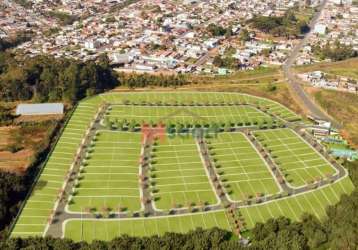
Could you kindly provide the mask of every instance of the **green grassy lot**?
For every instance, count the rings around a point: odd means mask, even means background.
[[[65,228],[65,236],[76,241],[85,240],[89,242],[96,239],[103,240],[110,240],[120,235],[127,234],[133,236],[140,236],[161,235],[167,232],[181,232],[183,233],[198,227],[205,228],[217,227],[228,230],[232,230],[228,219],[223,211],[216,212],[203,212],[186,215],[179,215],[153,218],[131,218],[123,220],[108,219],[104,220],[71,220],[66,223]],[[321,219],[325,217],[325,209],[328,205],[332,205],[337,203],[341,195],[351,193],[354,187],[350,179],[347,177],[331,185],[314,190],[308,193],[292,196],[264,204],[258,204],[247,207],[239,208],[239,214],[245,219],[247,229],[253,228],[256,222],[263,222],[271,218],[282,216],[288,217],[294,221],[300,220],[301,216],[306,212],[316,215]]]
[[[141,209],[140,203],[139,182],[138,184],[139,163],[141,148],[141,137],[140,133],[115,132],[107,131],[99,131],[89,150],[86,161],[83,168],[80,179],[75,190],[75,194],[72,201],[69,206],[69,210],[78,212],[86,210],[99,211],[104,210],[110,210],[114,211],[123,210],[137,211]]]
[[[270,195],[280,192],[279,186],[274,180],[268,166],[253,147],[245,136],[241,133],[220,133],[209,141],[211,158],[215,160],[216,170],[220,176],[220,180],[224,183],[231,199],[237,201],[243,200],[257,196]]]
[[[55,205],[59,193],[69,172],[78,148],[85,133],[97,110],[97,106],[85,103],[81,103],[76,109],[65,129],[49,159],[45,165],[42,173],[35,185],[34,189],[26,203],[16,223],[12,236],[22,235],[20,236],[42,235],[45,229],[49,217]]]
[[[108,240],[115,238],[116,236],[125,234],[133,236],[141,236],[162,235],[166,232],[173,232],[184,233],[199,227],[206,229],[214,227],[222,228],[227,230],[231,230],[231,228],[225,213],[221,211],[215,212],[200,213],[177,216],[170,216],[158,218],[135,218],[123,220],[71,220],[66,223],[65,237],[73,239],[76,241],[84,240],[91,241],[95,239]]]
[[[185,106],[177,107],[159,106],[155,107],[149,106],[139,106],[113,105],[107,116],[112,122],[116,119],[130,121],[134,120],[138,123],[153,123],[157,124],[160,123],[167,124],[182,123],[183,125],[188,124],[209,124],[214,122],[218,124],[226,123],[241,126],[249,123],[251,124],[255,124],[272,121],[272,118],[268,115],[251,106],[244,105],[238,106],[217,106],[209,107],[201,106],[189,107]]]
[[[291,121],[300,119],[296,114],[282,105],[273,101],[267,99],[244,94],[235,93],[213,92],[186,92],[152,92],[118,93],[111,93],[100,95],[100,98],[104,101],[114,104],[118,104],[145,105],[149,106],[153,105],[158,106],[165,106],[166,104],[182,106],[185,105],[190,109],[194,106],[216,105],[220,106],[233,105],[241,105],[248,104],[256,108],[266,110],[268,114],[273,114],[285,120]],[[235,114],[235,111],[230,111],[230,115]],[[216,114],[220,114],[218,111]]]
[[[284,174],[287,181],[293,187],[303,186],[309,183],[317,180],[317,178],[325,178],[335,173],[335,169],[316,151],[293,131],[289,129],[275,129],[277,130],[260,131],[256,131],[255,135],[264,147],[268,149],[274,160]]]
[[[48,220],[71,169],[77,151],[101,103],[106,102],[112,105],[112,114],[116,111],[113,107],[120,105],[130,121],[132,113],[154,119],[157,113],[146,114],[144,109],[155,110],[163,110],[164,116],[181,105],[195,113],[202,109],[215,121],[220,121],[237,114],[227,111],[249,107],[257,114],[263,109],[268,114],[273,114],[285,120],[298,119],[297,115],[278,103],[265,99],[242,94],[217,92],[154,92],[116,93],[112,92],[84,100],[79,105],[66,127],[58,142],[22,211],[12,232],[12,237],[40,236],[45,233]],[[71,203],[67,206],[70,211],[84,212],[89,210],[136,211],[141,209],[139,176],[140,172],[139,162],[142,149],[140,133],[112,131],[103,128],[99,130],[94,140],[87,148],[86,159],[83,163]],[[175,207],[198,206],[217,203],[217,197],[211,185],[196,144],[192,137],[176,137],[163,140],[158,139],[151,152],[152,156],[149,175],[156,208],[166,210]],[[164,217],[131,217],[132,213],[126,218],[105,218],[81,220],[77,219],[67,221],[64,225],[64,235],[77,241],[82,240],[90,241],[95,239],[108,240],[123,234],[137,236],[161,234],[168,232],[186,232],[197,227],[208,228],[216,226],[231,231],[230,223],[223,210],[217,211],[198,211],[183,215],[178,213]],[[262,195],[276,194],[280,191],[268,168],[255,150],[241,133],[222,133],[216,138],[208,138],[211,155],[215,160],[216,170],[229,193],[231,199],[239,200],[258,193]],[[293,186],[300,186],[318,176],[324,177],[334,170],[321,156],[289,129],[257,131],[256,135],[269,150]],[[264,221],[269,218],[285,215],[294,220],[299,220],[302,213],[307,212],[314,214],[321,218],[325,216],[325,207],[338,201],[341,194],[352,192],[353,186],[348,177],[335,183],[298,195],[293,195],[263,204],[253,204],[239,208],[239,212],[246,222],[246,228],[252,228],[255,222]],[[251,113],[245,116],[251,120]],[[211,107],[203,107],[208,103]],[[239,112],[249,112],[245,109]]]
[[[163,141],[158,140],[153,153],[155,157],[151,172],[152,177],[151,182],[155,181],[155,189],[157,192],[155,195],[155,204],[158,209],[167,209],[181,207],[185,207],[209,205],[216,204],[218,200],[215,195],[213,188],[210,184],[207,173],[205,172],[203,163],[199,155],[198,147],[192,137],[176,137],[172,138],[168,138]]]
[[[341,195],[345,194],[349,194],[353,191],[354,187],[349,177],[346,177],[331,185],[309,192],[297,195],[291,196],[265,204],[260,204],[238,209],[245,219],[247,228],[253,228],[256,222],[264,222],[271,218],[276,218],[280,216],[284,216],[289,218],[294,221],[298,221],[304,213],[309,213],[314,215],[321,219],[326,216],[326,209],[328,205],[336,204],[339,200]]]

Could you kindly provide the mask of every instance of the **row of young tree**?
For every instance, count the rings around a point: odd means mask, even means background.
[[[356,249],[358,245],[358,192],[357,188],[349,195],[343,195],[339,203],[327,208],[327,216],[322,222],[312,215],[304,215],[299,222],[292,222],[286,218],[271,219],[264,223],[257,223],[251,232],[251,245],[243,246],[231,232],[215,228],[208,230],[197,229],[186,234],[168,233],[162,236],[142,237],[136,237],[122,236],[107,242],[95,240],[91,243],[81,242],[76,243],[68,239],[55,239],[50,237],[42,238],[29,238],[23,239],[15,238],[7,239],[3,238],[0,242],[0,249],[56,249],[60,250],[85,249],[203,249],[315,249]],[[0,173],[0,225],[6,225],[11,217],[16,213],[20,203],[27,191],[25,178],[6,173]],[[358,161],[344,163],[348,170],[354,185],[358,186]]]
[[[119,73],[118,76],[120,80],[120,84],[124,86],[126,86],[130,88],[140,88],[153,86],[162,87],[177,87],[182,86],[188,83],[187,79],[183,74],[173,75],[165,75],[161,74],[157,75],[147,74],[149,73],[139,74],[133,73],[129,74],[123,73]]]

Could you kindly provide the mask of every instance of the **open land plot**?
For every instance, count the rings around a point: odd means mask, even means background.
[[[215,105],[229,105],[248,104],[267,111],[268,114],[272,114],[286,121],[293,121],[301,119],[295,113],[278,103],[268,99],[237,93],[213,92],[143,92],[127,93],[125,92],[121,93],[115,92],[99,95],[103,101],[113,104],[125,104],[148,105],[150,104],[159,106],[172,105],[202,106]]]
[[[178,107],[164,106],[137,106],[117,105],[113,105],[111,110],[107,111],[107,117],[111,120],[125,120],[130,121],[134,120],[138,123],[154,123],[156,124],[161,123],[166,124],[170,123],[195,124],[204,124],[217,123],[218,125],[223,124],[232,124],[235,126],[243,126],[247,124],[260,124],[272,121],[272,117],[259,110],[249,105],[231,106],[195,106],[191,107],[183,106]]]
[[[336,173],[336,171],[330,163],[291,129],[275,129],[277,130],[257,131],[253,132],[263,146],[268,149],[271,155],[278,166],[285,176],[286,180],[293,187],[303,186],[311,182],[317,181],[320,178],[326,178]]]
[[[182,215],[178,215],[154,218],[153,217],[143,218],[136,218],[121,220],[71,220],[66,222],[65,229],[65,237],[78,241],[84,240],[89,242],[96,239],[101,240],[110,240],[118,236],[125,234],[132,236],[143,236],[162,235],[167,232],[185,233],[199,227],[206,229],[216,227],[228,230],[232,230],[231,229],[228,219],[223,211],[214,212],[210,212]]]
[[[139,162],[141,151],[141,135],[138,133],[134,133],[107,131],[98,131],[95,139],[92,143],[81,171],[81,176],[75,190],[75,194],[72,201],[69,206],[69,210],[78,212],[86,210],[99,211],[103,210],[126,211],[137,211],[141,209],[139,185],[138,183],[139,171]]]
[[[242,133],[220,133],[208,140],[210,141],[209,148],[211,157],[215,162],[216,170],[220,176],[220,179],[224,184],[229,192],[230,199],[236,201],[244,200],[256,196],[266,196],[275,194],[281,191],[279,187],[269,169],[269,168],[254,147]]]
[[[167,232],[175,232],[184,233],[199,227],[206,229],[217,227],[227,230],[231,230],[230,224],[226,214],[222,211],[213,211],[182,215],[176,215],[159,217],[116,219],[97,220],[99,219],[83,220],[78,219],[65,222],[65,237],[78,241],[84,240],[89,242],[96,239],[101,240],[110,240],[118,236],[126,234],[133,236],[140,236],[161,235]],[[243,217],[246,223],[248,229],[253,228],[256,222],[264,222],[270,218],[276,218],[280,216],[285,216],[294,221],[298,221],[305,212],[313,214],[322,219],[325,215],[325,210],[326,206],[336,204],[339,200],[341,195],[351,193],[354,187],[348,176],[330,185],[309,192],[284,198],[267,203],[248,206],[239,208],[239,212]]]
[[[154,147],[155,163],[151,165],[154,169],[151,171],[152,179],[155,183],[155,188],[157,192],[155,194],[155,204],[158,209],[170,209],[176,207],[184,207],[216,204],[218,201],[212,186],[210,184],[208,175],[205,171],[204,166],[200,157],[197,145],[192,137],[175,137],[166,139],[161,143],[159,139],[157,143]]]
[[[326,215],[326,210],[327,206],[336,204],[340,199],[341,195],[345,194],[349,194],[353,191],[354,187],[349,177],[345,177],[344,179],[341,179],[331,185],[328,185],[318,189],[292,196],[266,203],[253,205],[238,209],[245,219],[247,229],[253,228],[257,222],[264,222],[271,218],[276,218],[282,216],[288,217],[293,221],[299,221],[304,213],[309,213],[314,215],[321,219],[323,219]]]
[[[42,235],[46,228],[47,222],[53,210],[60,191],[63,187],[66,178],[73,162],[76,153],[79,147],[85,133],[97,110],[97,106],[86,104],[80,104],[76,109],[74,113],[70,119],[54,149],[54,150],[50,155],[39,178],[36,182],[33,190],[28,199],[17,220],[14,228],[12,232],[12,236],[29,236]]]

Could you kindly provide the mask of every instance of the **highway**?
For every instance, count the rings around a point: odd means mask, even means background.
[[[317,10],[317,11],[314,15],[309,24],[310,30],[294,48],[286,61],[283,66],[284,75],[291,89],[301,105],[303,105],[304,110],[308,111],[308,114],[314,117],[326,120],[331,121],[334,127],[340,128],[342,126],[336,122],[329,116],[315,103],[311,99],[308,95],[304,90],[302,86],[292,70],[292,66],[294,63],[301,50],[307,43],[314,30],[314,27],[318,21],[320,16],[328,1],[329,0],[323,0]]]

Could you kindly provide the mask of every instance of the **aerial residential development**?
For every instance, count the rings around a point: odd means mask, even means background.
[[[3,0],[0,7],[0,249],[270,249],[358,249],[357,222],[358,108],[358,2],[354,0],[272,0],[189,0],[167,1],[129,0],[48,1],[34,0]]]

